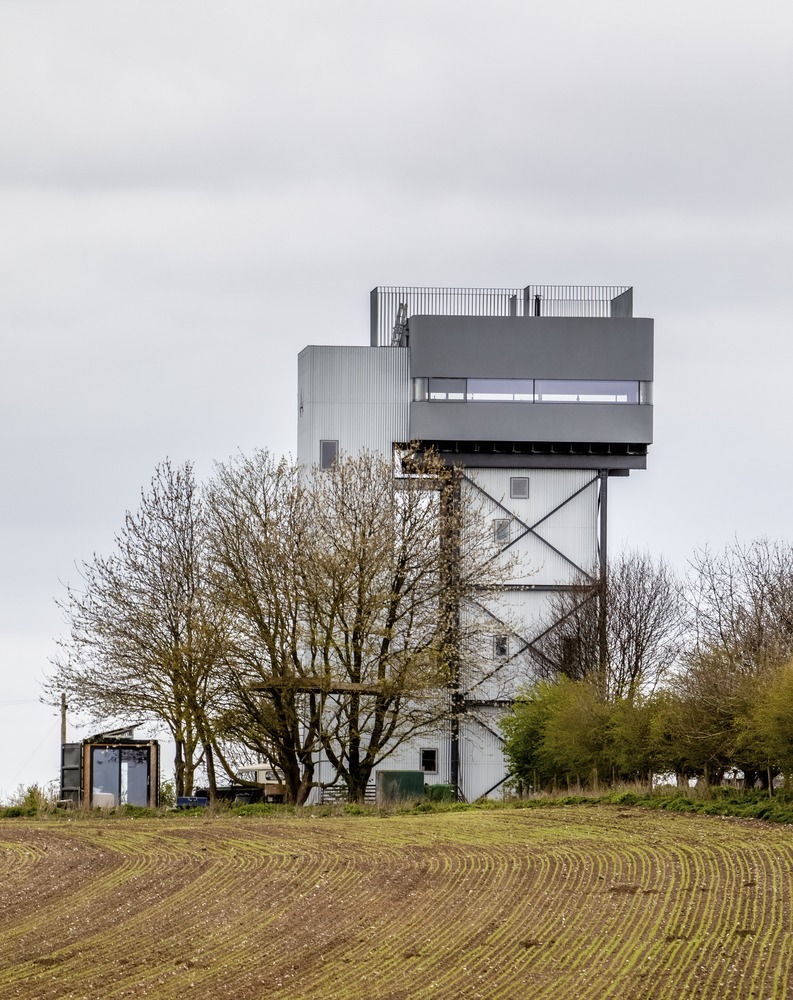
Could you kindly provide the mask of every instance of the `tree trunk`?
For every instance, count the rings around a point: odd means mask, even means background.
[[[205,762],[207,774],[209,795],[210,803],[214,803],[217,798],[217,785],[214,760],[214,753],[210,743],[204,743]]]
[[[371,769],[364,769],[360,768],[353,772],[349,772],[346,777],[346,781],[348,793],[348,802],[352,803],[361,804],[365,804],[365,798],[366,788],[371,771]]]
[[[300,779],[294,800],[294,804],[301,807],[306,801],[314,785],[314,761],[313,757],[309,752],[300,757]]]
[[[188,791],[185,788],[185,771],[184,744],[183,740],[177,739],[175,743],[175,756],[174,760],[175,778],[175,790],[177,796],[184,796],[191,793],[192,789]]]

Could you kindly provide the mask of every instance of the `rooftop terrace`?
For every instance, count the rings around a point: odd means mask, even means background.
[[[399,344],[406,323],[411,316],[424,315],[444,316],[533,317],[633,317],[633,290],[630,286],[546,285],[528,285],[522,288],[480,288],[379,286],[370,292],[370,346],[391,346]]]

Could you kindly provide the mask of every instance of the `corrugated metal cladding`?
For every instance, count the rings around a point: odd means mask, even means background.
[[[529,652],[515,652],[522,646],[522,640],[514,636],[509,636],[510,658],[500,663],[491,657],[472,668],[464,667],[461,673],[461,683],[466,700],[472,703],[479,703],[506,700],[512,701],[518,692],[528,688],[538,680],[536,663]],[[492,651],[492,642],[488,642],[488,649]]]
[[[515,562],[510,574],[511,582],[529,585],[543,585],[573,582],[579,570],[591,572],[597,563],[598,523],[598,485],[596,472],[588,470],[526,470],[478,469],[468,471],[469,478],[476,486],[471,488],[485,518],[496,520],[511,519],[509,530],[511,544],[504,551],[504,557]],[[510,477],[529,478],[529,499],[517,499],[510,496]]]
[[[461,684],[468,698],[478,701],[488,701],[514,697],[516,692],[529,686],[537,680],[537,663],[526,646],[538,637],[555,620],[552,611],[553,593],[548,591],[505,591],[495,594],[489,594],[481,603],[493,617],[472,641],[471,646],[465,653],[461,670]],[[508,658],[501,663],[497,658],[494,642],[496,636],[507,636]]]
[[[494,710],[483,708],[477,710],[476,714],[465,718],[460,727],[460,783],[462,792],[466,800],[471,802],[490,791],[492,797],[501,797],[504,791],[501,783],[506,775],[502,749],[503,745],[498,721],[502,714]]]
[[[404,743],[378,766],[377,770],[421,770],[421,750],[434,748],[437,752],[437,772],[425,772],[425,780],[427,784],[450,782],[451,764],[451,752],[449,726],[445,724],[422,735],[418,735]]]
[[[378,451],[390,459],[393,442],[408,440],[409,350],[402,348],[382,349],[363,347],[308,346],[298,356],[298,461],[305,465],[319,464],[319,440],[337,440],[341,453],[354,455],[363,450]]]
[[[528,641],[550,623],[551,617],[550,603],[554,592],[546,590],[503,590],[488,593],[480,597],[480,605],[492,619],[492,629],[488,620],[488,627],[495,634],[509,633]]]
[[[487,494],[516,515],[531,523],[535,523],[567,500],[588,483],[597,477],[597,470],[563,469],[508,469],[487,468],[467,470],[467,476]],[[529,499],[510,498],[510,481],[511,477],[529,477]]]

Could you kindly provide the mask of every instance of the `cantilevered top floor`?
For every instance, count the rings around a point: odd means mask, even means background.
[[[301,417],[310,402],[321,408],[322,439],[338,440],[342,452],[366,446],[376,427],[379,449],[386,438],[395,444],[419,440],[465,465],[511,465],[546,467],[598,467],[618,471],[644,467],[653,429],[653,320],[633,317],[633,292],[629,286],[528,286],[518,289],[375,288],[371,294],[370,348],[308,348],[300,356]],[[313,462],[319,423],[301,424],[301,460]]]

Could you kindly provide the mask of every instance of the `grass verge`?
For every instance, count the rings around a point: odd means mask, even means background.
[[[772,798],[765,792],[715,787],[708,790],[641,791],[619,790],[600,795],[562,794],[501,801],[483,800],[474,803],[422,800],[378,806],[343,804],[298,807],[269,804],[234,804],[219,803],[212,807],[182,809],[121,806],[109,809],[59,809],[52,807],[14,806],[0,807],[0,819],[33,818],[60,821],[89,817],[107,820],[120,819],[204,818],[253,817],[294,817],[315,818],[344,816],[359,817],[447,813],[452,812],[568,807],[618,806],[717,816],[732,816],[793,825],[793,792],[778,791]]]

